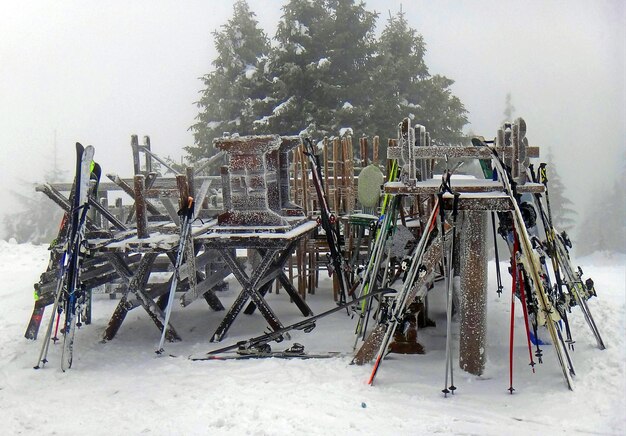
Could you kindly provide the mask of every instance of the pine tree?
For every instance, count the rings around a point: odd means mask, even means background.
[[[4,228],[7,238],[14,238],[20,243],[28,242],[37,243],[50,243],[56,237],[63,212],[59,207],[43,194],[35,191],[35,183],[22,182],[22,192],[12,191],[18,211],[6,215],[4,221]],[[45,182],[50,183],[61,182],[65,177],[65,173],[58,168],[55,151],[54,165],[52,169],[44,175]]]
[[[203,78],[206,88],[198,105],[201,111],[193,128],[196,146],[186,148],[194,160],[209,155],[211,140],[226,131],[242,134],[258,133],[297,134],[304,131],[313,136],[336,135],[342,127],[350,127],[357,136],[362,134],[395,137],[397,123],[406,116],[412,116],[416,123],[424,124],[438,145],[461,143],[461,130],[467,122],[466,111],[461,102],[450,90],[453,81],[441,75],[430,75],[424,61],[425,45],[421,36],[409,26],[402,12],[390,18],[379,42],[375,37],[376,13],[368,11],[361,0],[290,0],[283,8],[283,14],[277,28],[274,47],[270,49],[245,3],[241,1],[237,3],[234,16],[216,35],[219,57],[213,64],[216,69]],[[247,65],[255,65],[252,80],[245,80],[241,71],[253,71]],[[244,41],[257,41],[256,45],[247,42],[245,54],[233,48],[242,45]]]
[[[591,203],[585,209],[585,216],[580,227],[577,240],[576,251],[578,255],[584,255],[599,251],[610,252],[626,253],[626,152],[622,156],[622,166],[620,174],[610,190],[603,188],[596,189],[591,197]]]
[[[505,105],[505,109],[503,113],[505,117],[502,123],[507,122],[513,121],[514,115],[516,110],[512,103],[512,97],[510,92],[506,94]]]
[[[590,202],[585,209],[587,212],[581,224],[575,246],[577,255],[585,255],[601,251],[609,251],[610,241],[614,236],[613,230],[608,227],[606,222],[597,211],[601,210],[606,199],[603,194],[604,190],[600,190],[596,189],[590,198]]]
[[[565,187],[558,172],[557,167],[554,162],[554,157],[551,148],[548,148],[546,157],[548,184],[553,224],[558,231],[565,231],[570,232],[574,226],[577,213],[571,200],[565,196]]]
[[[409,116],[416,123],[424,125],[438,145],[459,144],[462,140],[461,130],[467,122],[466,111],[460,100],[451,93],[450,87],[455,82],[439,74],[432,77],[424,60],[426,48],[423,38],[415,29],[409,26],[404,13],[401,11],[389,18],[378,42],[376,56],[372,59],[373,85],[369,88],[373,95],[373,102],[368,118],[369,130],[371,134],[376,133],[382,136],[395,137],[395,126],[402,118]]]
[[[626,253],[626,151],[622,155],[622,166],[620,175],[614,184],[605,204],[608,204],[607,213],[606,226],[613,235],[607,249],[615,252]]]
[[[193,161],[213,155],[215,151],[212,145],[213,139],[221,136],[225,132],[244,134],[250,134],[254,132],[253,122],[256,118],[256,114],[269,104],[267,97],[270,86],[264,79],[263,72],[269,51],[269,40],[259,27],[256,19],[245,0],[239,0],[235,3],[233,16],[220,30],[213,33],[218,56],[213,62],[214,70],[204,76],[202,80],[205,86],[197,105],[200,110],[196,122],[191,128],[194,134],[195,146],[185,147]]]
[[[320,135],[337,133],[340,127],[361,127],[368,102],[367,93],[363,91],[363,83],[368,79],[367,64],[373,50],[376,14],[366,11],[363,3],[350,0],[328,0],[317,2],[302,0],[292,0],[283,7],[283,15],[277,29],[276,38],[278,46],[271,54],[268,80],[274,84],[275,108],[259,117],[257,124],[260,129],[282,134],[296,134],[304,129]]]

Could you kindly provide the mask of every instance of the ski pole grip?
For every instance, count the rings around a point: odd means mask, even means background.
[[[195,201],[193,197],[189,195],[188,199],[186,207],[187,207],[186,214],[187,212],[187,217],[190,218],[192,217],[194,211]]]
[[[460,193],[456,192],[454,192],[453,195],[454,195],[453,202],[453,220],[457,220],[456,219],[458,212],[458,207],[460,195]]]
[[[548,180],[547,175],[546,167],[546,163],[541,163],[539,166],[539,174],[540,180],[542,184],[547,185]]]
[[[176,177],[176,181],[179,194],[179,199],[180,197],[179,204],[181,209],[185,208],[187,200],[190,196],[188,181],[186,175],[182,174],[178,174]]]

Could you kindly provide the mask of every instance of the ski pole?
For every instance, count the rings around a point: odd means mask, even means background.
[[[186,245],[190,230],[194,208],[194,201],[193,197],[189,196],[186,202],[179,212],[179,215],[182,215],[181,226],[181,232],[179,242],[179,247],[170,285],[167,307],[164,319],[162,332],[156,354],[161,355],[164,351],[163,347],[166,335],[168,329],[170,316],[172,311],[173,302],[179,278],[180,269],[184,255]],[[195,274],[195,271],[189,271],[189,274]]]
[[[494,238],[494,244],[495,258],[496,266],[497,288],[497,293],[500,298],[503,289],[503,285],[502,285],[500,265],[498,245],[497,242],[497,234],[495,222],[495,214],[492,210],[491,215],[492,226]]]
[[[509,354],[509,376],[510,386],[508,389],[511,395],[515,389],[513,387],[513,357],[514,335],[514,320],[516,291],[518,284],[518,279],[517,254],[519,250],[519,243],[514,230],[514,245],[511,257],[511,264],[512,284],[511,299],[510,322]]]

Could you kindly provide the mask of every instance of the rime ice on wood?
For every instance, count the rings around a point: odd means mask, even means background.
[[[302,216],[302,211],[296,206],[289,203],[288,152],[300,142],[297,137],[281,137],[277,135],[266,135],[262,136],[226,137],[215,140],[215,146],[227,152],[229,164],[222,167],[221,171],[222,177],[224,201],[224,211],[218,218],[219,225],[261,225],[280,226],[287,225],[287,221],[281,215]]]
[[[486,212],[480,211],[466,211],[464,220],[461,256],[461,281],[460,330],[464,333],[460,337],[460,365],[463,370],[475,375],[483,374],[486,357],[484,351],[484,347],[487,327],[486,322],[487,270],[482,263],[487,259],[486,244]]]

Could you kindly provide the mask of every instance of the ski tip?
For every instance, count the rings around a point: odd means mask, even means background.
[[[484,138],[482,139],[478,137],[473,137],[472,136],[471,141],[474,146],[484,146]]]
[[[391,288],[387,287],[389,288],[384,288],[379,290],[378,293],[379,293],[384,296],[389,294],[393,294],[397,293],[397,290],[392,288]]]

